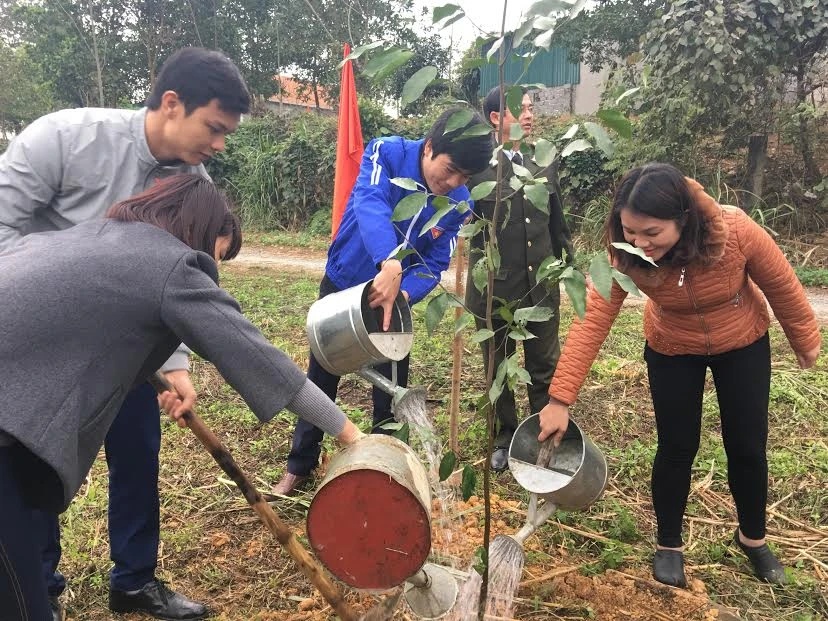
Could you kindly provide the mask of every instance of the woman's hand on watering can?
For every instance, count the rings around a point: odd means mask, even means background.
[[[354,443],[366,435],[350,420],[346,420],[345,426],[340,434],[336,436],[338,442],[346,446]]]
[[[159,404],[164,412],[176,421],[179,427],[186,427],[186,422],[183,417],[184,413],[191,411],[194,407],[197,395],[193,385],[191,381],[189,371],[185,370],[176,370],[164,373],[166,380],[172,385],[175,390],[161,393],[158,398]]]
[[[796,352],[797,361],[801,369],[808,369],[814,366],[820,353],[820,346],[817,347],[807,352],[799,353],[801,352]]]
[[[568,426],[569,418],[568,406],[554,398],[550,398],[550,402],[540,411],[539,415],[541,432],[538,437],[539,442],[545,441],[548,437],[552,436],[555,447],[559,446],[565,432]]]
[[[402,266],[400,261],[396,259],[389,259],[383,262],[379,274],[374,278],[368,299],[370,308],[383,307],[383,330],[388,331],[391,324],[393,306],[400,289],[402,273]]]

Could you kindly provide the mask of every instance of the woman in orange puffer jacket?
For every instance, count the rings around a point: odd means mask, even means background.
[[[822,343],[814,313],[792,268],[771,237],[739,208],[720,206],[700,185],[667,164],[651,164],[628,171],[621,182],[606,224],[608,242],[627,242],[642,250],[658,267],[631,253],[608,247],[614,266],[630,277],[649,298],[644,311],[645,357],[659,440],[652,475],[653,502],[658,524],[658,543],[653,562],[654,578],[669,585],[685,586],[681,526],[690,486],[691,466],[699,445],[704,384],[707,367],[712,370],[720,411],[723,441],[728,458],[728,480],[737,509],[739,525],[733,538],[750,560],[758,576],[772,583],[785,583],[784,569],[765,543],[765,516],[767,497],[767,441],[770,374],[769,317],[765,295],[797,356],[801,369],[814,366]],[[595,358],[621,308],[626,292],[615,282],[608,301],[591,288],[584,320],[573,322],[550,388],[550,403],[540,412],[541,441],[552,435],[559,443],[568,424],[568,407],[573,404]]]

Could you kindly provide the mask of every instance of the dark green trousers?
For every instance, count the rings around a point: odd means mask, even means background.
[[[559,329],[560,317],[559,313],[560,295],[559,291],[552,291],[541,305],[549,307],[554,311],[553,317],[545,322],[529,322],[526,328],[536,337],[522,341],[524,350],[525,368],[533,383],[526,385],[532,414],[538,412],[549,402],[548,389],[560,355]],[[515,430],[519,424],[513,392],[506,387],[495,404],[498,429],[494,444],[496,448],[508,448]],[[494,316],[493,325],[496,334],[494,338],[481,343],[484,367],[488,373],[489,348],[495,343],[495,375],[501,362],[515,352],[517,341],[508,337],[508,331],[504,329],[505,323],[499,316]],[[477,329],[485,328],[485,322],[476,318]]]

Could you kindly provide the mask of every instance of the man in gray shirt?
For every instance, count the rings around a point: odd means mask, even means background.
[[[172,55],[162,67],[145,108],[136,111],[92,108],[64,110],[41,117],[19,134],[0,157],[0,252],[14,246],[23,236],[34,232],[65,229],[102,216],[110,206],[149,187],[158,179],[180,173],[196,173],[208,177],[202,163],[224,147],[225,136],[237,128],[241,114],[249,110],[250,96],[236,65],[219,53],[197,48],[185,48]],[[106,437],[105,447],[109,473],[109,528],[111,557],[114,563],[110,576],[110,608],[116,612],[142,611],[163,619],[200,619],[208,614],[205,606],[172,591],[155,577],[159,539],[158,456],[160,448],[160,414],[154,390],[147,383],[130,392]],[[43,543],[43,566],[55,619],[61,619],[58,598],[66,582],[56,569],[61,555],[57,514],[36,513],[32,523]],[[186,348],[182,348],[161,368],[190,408],[196,397],[189,375]]]

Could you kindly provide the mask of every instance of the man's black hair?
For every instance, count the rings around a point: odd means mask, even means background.
[[[483,113],[486,121],[491,124],[491,112],[495,112],[500,113],[500,86],[496,86],[490,90],[484,99],[483,104]],[[527,89],[524,87],[520,87],[523,94],[527,94]],[[504,84],[504,88],[508,91],[511,86],[510,84]]]
[[[248,112],[250,107],[250,95],[240,72],[233,62],[219,52],[196,47],[180,49],[168,58],[161,68],[146,104],[149,109],[156,110],[160,108],[163,94],[167,91],[174,91],[183,104],[187,115],[197,108],[208,105],[214,99],[218,100],[220,108],[225,112],[242,114]]]
[[[445,133],[445,129],[448,121],[455,113],[469,109],[462,107],[453,107],[442,113],[432,126],[426,137],[426,142],[431,141],[432,159],[442,154],[447,154],[456,168],[467,174],[474,175],[484,170],[488,165],[495,145],[491,131],[483,135],[459,138],[465,131],[478,125],[485,124],[479,113],[472,111],[472,118],[461,127]]]

